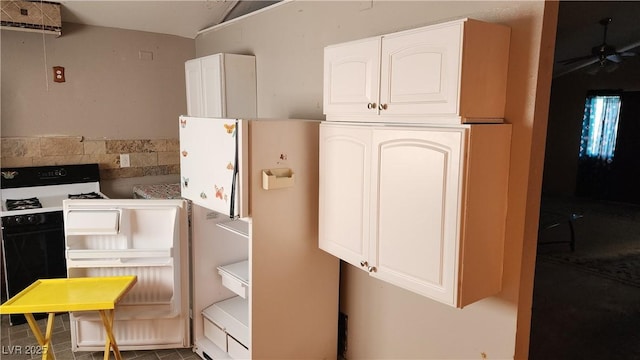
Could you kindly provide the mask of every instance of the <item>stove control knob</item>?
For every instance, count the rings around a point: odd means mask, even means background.
[[[15,223],[19,225],[24,223],[24,216],[15,216]]]
[[[27,218],[27,223],[31,224],[35,224],[37,220],[37,217],[34,215],[28,215]]]

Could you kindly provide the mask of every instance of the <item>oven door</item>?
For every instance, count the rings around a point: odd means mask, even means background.
[[[7,298],[14,296],[38,279],[47,278],[66,278],[66,269],[64,235],[62,216],[62,212],[47,213],[45,222],[38,224],[7,225],[8,221],[3,216],[2,239],[2,253],[4,264],[4,276]],[[22,314],[9,315],[11,326],[27,322]],[[45,315],[35,316],[39,319]]]

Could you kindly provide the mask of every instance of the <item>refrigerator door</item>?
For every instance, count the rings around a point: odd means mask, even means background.
[[[179,120],[181,171],[181,188],[182,196],[191,200],[196,204],[235,218],[242,215],[240,208],[243,194],[239,187],[241,183],[240,178],[244,175],[242,171],[243,143],[245,127],[245,121],[233,119],[186,117],[182,116]]]
[[[186,200],[108,199],[94,200],[64,200],[63,206],[68,277],[88,277],[136,275],[138,279],[131,291],[118,303],[115,313],[114,334],[121,350],[135,350],[190,347],[188,247],[188,215]],[[73,312],[70,317],[72,347],[73,351],[102,351],[105,342],[102,321],[96,312]]]

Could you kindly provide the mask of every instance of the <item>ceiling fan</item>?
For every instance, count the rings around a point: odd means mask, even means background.
[[[603,26],[603,40],[601,44],[594,46],[591,50],[591,54],[582,56],[575,57],[559,61],[562,65],[568,65],[583,61],[587,62],[579,67],[583,67],[597,62],[599,66],[596,71],[611,64],[610,68],[612,72],[616,68],[618,63],[622,62],[623,57],[635,56],[637,53],[627,51],[639,45],[638,43],[619,49],[607,43],[607,34],[608,26],[613,19],[609,17],[599,21],[599,24]]]

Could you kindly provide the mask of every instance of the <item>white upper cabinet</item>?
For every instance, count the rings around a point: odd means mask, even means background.
[[[203,86],[202,77],[201,63],[200,59],[193,59],[185,62],[185,79],[186,85],[187,107],[187,115],[192,116],[201,116],[203,113],[202,86]]]
[[[510,125],[459,125],[455,127],[405,127],[349,125],[329,122],[321,125],[320,144],[320,172],[319,243],[320,248],[365,271],[377,278],[452,306],[461,307],[500,291],[501,287],[510,137]]]
[[[380,52],[380,38],[371,38],[358,41],[327,47],[324,54],[324,113],[328,115],[338,114],[361,115],[366,116],[377,113],[377,106],[379,90]]]
[[[502,122],[506,93],[510,29],[501,25],[486,23],[470,19],[465,19],[326,47],[324,69],[324,111],[329,121],[347,121],[452,124],[480,122]]]
[[[232,118],[256,117],[256,80],[255,57],[248,55],[224,54],[216,54],[187,61],[185,65],[185,74],[188,115],[196,117],[227,117]]]

